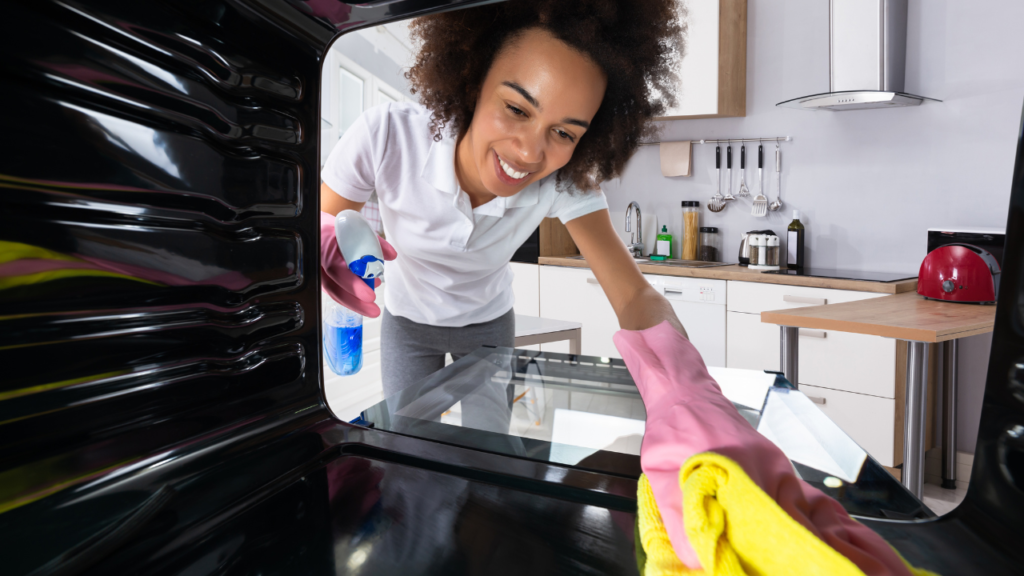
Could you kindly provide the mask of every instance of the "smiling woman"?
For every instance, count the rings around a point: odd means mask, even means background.
[[[447,352],[457,359],[482,345],[513,346],[515,332],[509,258],[545,217],[562,220],[612,303],[622,328],[643,329],[666,321],[685,334],[670,306],[644,279],[610,224],[606,201],[598,183],[619,174],[641,140],[653,130],[652,119],[672,103],[656,94],[673,95],[683,34],[675,0],[599,0],[583,1],[525,0],[424,17],[413,22],[412,33],[422,46],[407,77],[422,103],[388,103],[366,111],[343,135],[323,167],[321,208],[329,217],[345,209],[359,210],[375,190],[385,233],[398,255],[385,266],[386,303],[381,335],[382,379],[388,397],[443,367]],[[336,300],[365,314],[376,315],[372,291],[353,277],[329,246],[323,247],[322,280],[325,289]]]

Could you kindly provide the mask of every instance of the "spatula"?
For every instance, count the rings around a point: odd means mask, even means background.
[[[763,176],[763,145],[758,145],[758,179],[759,193],[754,199],[751,214],[756,217],[763,217],[767,215],[768,203],[768,198],[764,195]]]
[[[727,177],[724,197],[724,201],[728,202],[736,199],[731,192],[731,188],[733,180],[732,175],[733,175],[732,162],[732,148],[730,143],[727,147],[726,157],[727,173]]]
[[[745,182],[745,145],[741,145],[740,154],[740,173],[741,177],[739,190],[737,195],[740,197],[750,197],[749,190]]]

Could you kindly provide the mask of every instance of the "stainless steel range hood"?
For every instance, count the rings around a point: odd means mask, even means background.
[[[811,110],[823,109],[837,111],[909,106],[917,106],[925,100],[937,100],[904,92],[905,74],[908,0],[830,0],[830,92],[805,96],[781,102],[777,106]]]

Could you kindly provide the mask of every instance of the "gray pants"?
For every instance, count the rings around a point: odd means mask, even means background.
[[[455,361],[485,345],[508,347],[514,347],[515,335],[515,319],[514,310],[510,310],[502,316],[487,322],[460,327],[438,327],[417,323],[406,318],[392,315],[385,307],[382,317],[381,350],[382,382],[385,398],[390,397],[444,367],[446,353],[450,353]]]

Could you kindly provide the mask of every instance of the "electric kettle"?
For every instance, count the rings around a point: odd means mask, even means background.
[[[777,236],[772,230],[762,230],[760,231],[750,231],[741,235],[738,258],[739,264],[745,266],[750,264],[750,248],[752,237],[755,235],[766,235]]]

